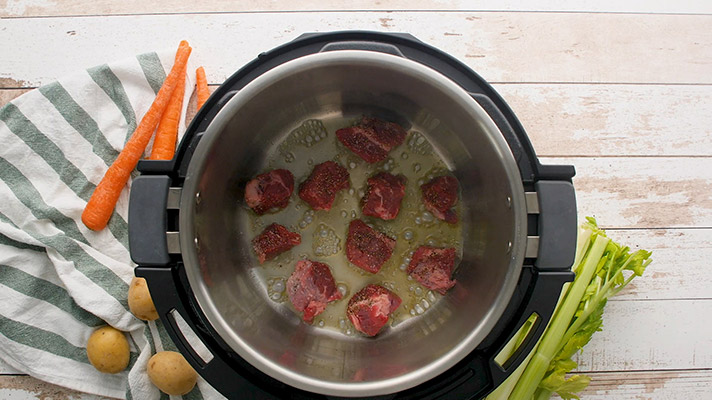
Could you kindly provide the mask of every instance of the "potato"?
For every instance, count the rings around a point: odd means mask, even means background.
[[[123,332],[109,326],[105,326],[94,331],[90,336],[87,343],[87,355],[89,360],[94,367],[101,372],[108,373],[117,373],[123,371],[128,366],[130,353],[129,344]]]
[[[147,369],[148,375],[152,383],[165,393],[171,395],[184,395],[191,391],[197,382],[197,374],[194,370],[180,353],[169,351],[163,351],[157,353],[149,359]]]
[[[128,304],[131,311],[137,318],[147,321],[157,320],[158,315],[148,289],[148,287],[145,279],[143,278],[134,277],[130,285],[128,293]]]

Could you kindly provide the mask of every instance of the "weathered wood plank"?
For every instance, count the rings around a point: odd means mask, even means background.
[[[211,82],[220,82],[259,53],[291,40],[306,31],[330,31],[348,29],[365,29],[409,33],[457,57],[492,82],[566,82],[665,83],[712,84],[712,30],[707,29],[712,22],[712,15],[670,15],[539,13],[349,12],[321,13],[289,13],[160,15],[65,18],[36,18],[4,19],[2,36],[6,52],[14,56],[0,58],[0,77],[6,81],[4,87],[15,82],[18,87],[36,86],[76,70],[156,49],[174,49],[180,39],[188,39],[195,49],[194,62],[205,65]],[[28,41],[29,36],[41,39]]]
[[[73,15],[155,14],[226,12],[268,12],[301,11],[398,10],[487,11],[544,11],[567,12],[616,12],[639,13],[712,13],[712,7],[706,3],[692,0],[682,1],[673,4],[664,0],[648,1],[623,1],[605,0],[594,2],[572,2],[545,0],[523,2],[512,0],[489,0],[474,2],[463,0],[384,0],[380,1],[356,0],[347,2],[336,0],[310,0],[297,2],[285,0],[262,1],[258,0],[245,0],[237,2],[229,0],[215,0],[208,2],[181,2],[162,0],[153,1],[127,0],[119,2],[108,0],[88,1],[84,0],[58,3],[48,0],[25,1],[21,0],[0,0],[0,17],[64,16]]]
[[[582,155],[587,156],[650,155],[703,155],[712,156],[712,86],[604,85],[554,85],[498,84],[495,89],[503,96],[522,123],[538,154],[542,156],[559,156]]]
[[[109,399],[106,398],[79,392],[41,381],[29,376],[0,376],[0,398],[7,399],[25,400],[36,399],[45,399],[66,400],[70,399],[83,400],[92,400]]]
[[[588,388],[580,393],[580,398],[588,400],[608,400],[612,399],[623,400],[627,399],[650,400],[676,400],[707,399],[712,390],[712,370],[687,370],[685,371],[656,371],[648,372],[644,371],[626,372],[598,372],[586,373],[592,380]],[[557,395],[552,398],[559,398]]]
[[[629,371],[652,370],[709,369],[712,364],[712,322],[708,317],[712,312],[712,300],[671,300],[649,301],[612,301],[607,304],[604,314],[604,324],[601,332],[597,332],[581,354],[575,358],[581,371]]]
[[[607,235],[619,243],[630,246],[632,250],[645,249],[653,252],[652,257],[653,261],[648,267],[643,277],[637,277],[611,301],[659,300],[680,299],[712,299],[712,270],[706,261],[712,259],[712,229],[696,229],[692,230],[684,229],[646,229],[644,230],[609,230]]]
[[[553,164],[573,164],[578,172],[574,181],[577,196],[578,216],[595,216],[604,228],[659,228],[712,227],[712,158],[701,157],[697,158],[633,157],[613,157],[599,158],[581,157],[579,158],[542,158],[542,163]]]

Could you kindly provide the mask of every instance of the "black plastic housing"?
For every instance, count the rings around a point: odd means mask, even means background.
[[[212,95],[188,127],[174,159],[169,161],[141,161],[138,168],[143,175],[135,180],[131,193],[129,229],[132,257],[139,265],[135,271],[135,275],[146,278],[157,310],[172,339],[194,368],[214,387],[229,398],[256,399],[339,399],[293,388],[262,373],[241,358],[225,344],[207,321],[194,298],[180,256],[155,253],[166,247],[165,229],[145,225],[161,223],[161,227],[177,226],[177,215],[166,211],[167,184],[181,187],[193,153],[203,133],[217,113],[233,95],[252,80],[274,67],[298,57],[323,51],[354,49],[383,52],[407,58],[435,69],[462,87],[485,109],[505,137],[517,162],[525,191],[539,190],[540,214],[529,214],[527,222],[528,236],[540,235],[539,258],[525,259],[519,282],[503,315],[487,337],[473,352],[452,368],[439,376],[411,389],[369,399],[479,399],[499,385],[526,357],[541,335],[553,312],[563,284],[574,279],[570,267],[574,258],[576,230],[576,204],[571,180],[575,173],[573,166],[545,166],[540,164],[524,129],[510,108],[489,84],[464,64],[445,53],[420,41],[408,34],[361,31],[305,34],[290,42],[262,54],[227,79]],[[539,315],[538,321],[517,353],[502,367],[493,359],[533,312]],[[179,313],[215,357],[207,363],[200,358],[180,332],[172,314],[174,310]],[[149,179],[161,183],[160,187],[150,187]],[[131,211],[138,208],[145,211]]]

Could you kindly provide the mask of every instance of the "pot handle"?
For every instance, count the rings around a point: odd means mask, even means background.
[[[573,280],[574,276],[573,272],[540,272],[530,266],[526,266],[522,272],[523,287],[522,292],[515,292],[505,314],[514,313],[510,320],[503,317],[471,357],[465,360],[467,368],[457,366],[453,368],[453,373],[448,381],[441,383],[439,387],[434,387],[430,394],[431,398],[466,399],[472,400],[483,398],[500,385],[519,367],[536,345],[552,315],[561,291],[562,285]],[[519,347],[501,366],[495,359],[497,356],[526,322],[535,313],[538,317]],[[398,399],[410,399],[407,393]]]
[[[393,55],[405,58],[405,56],[397,46],[390,44],[380,42],[362,41],[345,41],[341,42],[336,42],[328,43],[321,48],[319,52],[323,52],[343,50],[361,50],[379,52]]]
[[[166,235],[167,229],[167,207],[168,195],[171,179],[166,175],[149,175],[136,177],[131,184],[129,207],[129,245],[131,258],[137,265],[158,266],[169,264],[170,260]]]
[[[184,305],[188,301],[181,298],[186,295],[178,288],[177,281],[179,281],[177,267],[148,267],[140,266],[135,269],[135,275],[146,279],[152,299],[160,318],[173,342],[180,352],[196,371],[202,376],[210,377],[209,382],[225,395],[230,398],[277,400],[275,396],[261,389],[260,385],[253,384],[242,374],[234,374],[232,363],[225,356],[225,351],[212,351],[220,346],[214,343],[210,333],[200,324]],[[180,317],[191,332],[192,340],[187,339],[184,333],[185,328],[181,328],[175,317],[176,312]],[[276,381],[270,383],[275,387],[281,385]],[[193,344],[197,339],[201,343],[197,346]]]
[[[571,182],[565,181],[557,181],[539,180],[535,185],[538,200],[539,212],[538,227],[539,247],[535,266],[542,271],[570,270],[575,257],[577,232],[577,212],[574,188]]]

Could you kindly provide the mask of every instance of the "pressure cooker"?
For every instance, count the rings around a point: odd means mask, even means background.
[[[129,240],[136,276],[145,277],[161,321],[184,357],[206,381],[228,398],[334,399],[338,398],[417,399],[423,398],[474,399],[483,397],[506,379],[531,351],[551,317],[564,283],[571,281],[577,224],[572,165],[541,165],[522,126],[506,103],[485,80],[455,58],[406,34],[350,31],[307,34],[261,55],[231,76],[216,90],[190,123],[173,160],[144,160],[139,163],[140,176],[132,182],[129,211]],[[246,212],[241,185],[265,169],[266,160],[285,135],[306,120],[335,116],[368,115],[399,123],[407,129],[421,131],[460,183],[463,248],[454,276],[458,284],[423,314],[387,329],[376,336],[349,335],[305,323],[285,305],[270,301],[250,246],[251,236],[243,229]],[[507,360],[497,356],[516,334],[521,344]],[[527,333],[519,331],[529,321]]]

